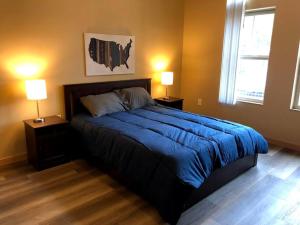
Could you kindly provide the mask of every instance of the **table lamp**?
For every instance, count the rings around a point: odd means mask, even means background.
[[[163,98],[166,99],[170,99],[170,97],[168,95],[168,91],[167,89],[169,85],[173,85],[173,72],[162,72],[161,83],[161,84],[166,86],[166,97]]]
[[[45,80],[26,80],[25,82],[27,99],[30,100],[34,100],[36,101],[37,111],[37,118],[33,120],[36,123],[40,123],[45,121],[45,118],[40,117],[39,106],[39,100],[42,100],[47,99],[46,84]]]

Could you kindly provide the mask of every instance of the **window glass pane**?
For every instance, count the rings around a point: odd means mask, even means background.
[[[244,21],[244,22],[243,26],[241,30],[240,43],[240,52],[243,56],[244,55],[250,54],[250,53],[252,46],[252,33],[254,20],[254,16],[245,16]]]
[[[240,59],[238,65],[237,90],[236,89],[238,98],[254,99],[255,100],[261,101],[263,100],[266,81],[268,65],[268,60],[262,60],[244,59]]]
[[[249,101],[262,102],[264,98],[264,93],[266,82],[268,66],[268,62],[270,51],[274,18],[274,13],[270,11],[259,11],[255,12],[246,12],[240,38],[239,48],[240,50],[237,70],[236,87],[237,100],[245,100]]]
[[[250,14],[245,16],[243,27],[241,33],[240,50],[240,54],[245,55],[269,55],[270,49],[274,17],[274,13],[267,14],[260,14],[256,15]]]

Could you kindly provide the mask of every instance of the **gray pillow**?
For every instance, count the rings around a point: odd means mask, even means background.
[[[108,93],[96,95],[90,95],[83,97],[80,98],[81,102],[91,114],[94,117],[99,117],[108,114],[116,112],[125,111],[126,107],[123,103],[121,99],[113,92]]]
[[[133,88],[129,88],[117,90],[115,91],[120,97],[123,101],[126,106],[130,109],[134,109],[143,107],[149,105],[154,105],[155,103],[154,101],[149,94],[144,88],[140,87],[131,87]]]

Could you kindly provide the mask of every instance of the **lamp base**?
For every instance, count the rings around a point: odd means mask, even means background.
[[[41,123],[45,122],[45,118],[37,118],[32,121],[35,123]]]

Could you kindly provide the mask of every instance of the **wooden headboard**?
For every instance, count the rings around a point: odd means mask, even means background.
[[[93,95],[100,94],[113,91],[113,90],[131,87],[144,87],[151,95],[151,79],[138,79],[134,80],[111,81],[107,82],[90,83],[76,84],[72,84],[64,85],[65,112],[66,119],[70,121],[74,115],[85,110],[80,102],[80,97],[89,95]]]

